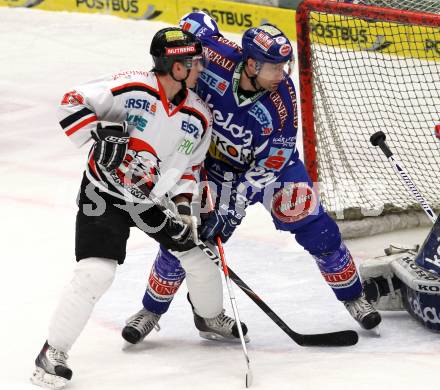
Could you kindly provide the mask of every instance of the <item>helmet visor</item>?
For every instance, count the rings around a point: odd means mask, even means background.
[[[185,57],[182,61],[182,62],[187,69],[192,69],[193,67],[197,67],[202,70],[206,68],[208,65],[208,60],[205,56],[201,54],[202,55],[198,55],[190,57]]]

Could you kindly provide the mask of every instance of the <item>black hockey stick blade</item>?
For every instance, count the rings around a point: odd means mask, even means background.
[[[358,333],[352,330],[347,330],[335,332],[314,334],[308,334],[308,335],[295,332],[245,283],[236,275],[234,271],[229,268],[228,267],[231,280],[255,303],[259,306],[261,310],[265,313],[294,341],[301,346],[321,346],[338,347],[355,345],[358,341]]]
[[[359,337],[356,331],[350,330],[340,331],[327,333],[315,334],[302,334],[296,333],[294,336],[296,340],[295,341],[301,346],[331,346],[337,347],[346,346],[352,346],[357,344]]]

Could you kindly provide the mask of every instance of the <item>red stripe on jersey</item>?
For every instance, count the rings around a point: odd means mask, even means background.
[[[209,123],[206,117],[201,112],[196,109],[192,107],[184,106],[184,108],[190,111],[194,112],[200,116],[203,120],[205,125],[205,129],[208,129],[209,125]]]
[[[193,175],[189,174],[185,174],[183,175],[182,175],[181,179],[184,180],[189,180],[196,181],[195,177]]]
[[[84,127],[88,124],[94,121],[97,121],[97,119],[96,115],[94,115],[84,120],[75,126],[65,131],[65,134],[68,136],[72,135],[74,133],[80,129]]]
[[[128,83],[115,87],[111,89],[112,92],[116,92],[123,89],[133,87],[142,87],[152,91],[158,94],[159,94],[159,91],[144,83],[136,82],[132,82],[134,83]]]
[[[169,108],[169,103],[167,98],[166,93],[159,79],[156,74],[156,77],[159,90],[161,102],[168,116],[169,117],[170,117],[177,113],[183,107],[188,96],[188,91],[186,88],[185,93],[185,97],[170,113]]]
[[[157,153],[153,147],[148,143],[138,138],[131,137],[127,148],[137,152],[145,151],[149,152],[154,155],[153,156],[157,157]]]

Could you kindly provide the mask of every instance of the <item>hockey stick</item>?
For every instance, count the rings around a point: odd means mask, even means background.
[[[415,199],[421,206],[433,224],[437,218],[435,213],[430,206],[427,201],[419,191],[401,162],[396,159],[386,143],[386,135],[382,131],[378,131],[370,137],[370,141],[373,146],[379,146],[382,151],[388,159],[395,171],[400,177],[409,191],[410,191]]]
[[[358,341],[358,334],[352,330],[347,330],[334,332],[313,334],[303,334],[295,332],[256,294],[232,269],[228,267],[228,272],[232,281],[255,303],[296,343],[301,346],[323,346],[338,347],[355,345]],[[199,241],[196,245],[204,252],[206,256],[214,262],[217,266],[221,267],[221,258],[215,253],[203,242]],[[170,218],[177,218],[172,211],[165,207],[159,202],[160,201],[149,198]]]
[[[237,305],[234,292],[231,284],[231,280],[229,274],[229,269],[227,265],[225,257],[222,243],[221,238],[218,236],[216,237],[217,245],[220,254],[221,266],[225,279],[232,308],[237,326],[238,331],[247,367],[246,378],[245,383],[247,388],[251,386],[253,379],[253,375],[250,366],[250,362],[248,354],[244,337],[242,325],[240,319]],[[212,211],[214,207],[209,186],[207,186],[207,198],[210,205]]]

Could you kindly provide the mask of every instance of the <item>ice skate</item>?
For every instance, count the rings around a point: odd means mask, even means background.
[[[122,336],[128,343],[132,344],[136,344],[142,341],[154,328],[158,331],[160,330],[160,326],[158,324],[161,315],[153,313],[143,308],[139,312],[127,319],[126,324],[122,331]]]
[[[210,318],[204,318],[195,313],[194,308],[190,300],[189,294],[188,293],[187,298],[191,305],[193,310],[194,320],[195,325],[198,330],[201,337],[209,340],[241,342],[240,341],[239,335],[235,319],[225,315],[225,310],[223,309],[216,317]],[[247,335],[248,330],[245,324],[241,322],[245,342],[251,341]]]
[[[47,341],[46,341],[41,351],[35,360],[36,368],[31,378],[31,382],[36,385],[52,389],[63,389],[72,377],[72,371],[67,364],[68,355],[64,352],[57,349],[49,345]]]
[[[356,299],[348,301],[343,301],[344,305],[352,317],[359,323],[361,327],[367,330],[375,330],[372,332],[378,334],[378,326],[381,321],[381,317],[379,313],[367,300],[363,291],[361,295]]]

